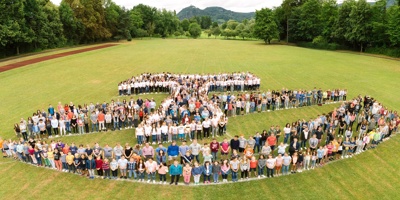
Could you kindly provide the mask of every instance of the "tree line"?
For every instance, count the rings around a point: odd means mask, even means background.
[[[387,49],[397,49],[400,45],[400,0],[396,5],[388,7],[385,0],[378,0],[373,6],[364,0],[346,0],[339,6],[335,0],[284,0],[280,6],[272,9],[264,8],[256,11],[255,19],[246,19],[240,22],[232,20],[220,24],[213,22],[210,16],[195,16],[189,19],[179,20],[175,11],[169,11],[141,4],[137,5],[130,9],[117,5],[111,0],[62,0],[59,6],[54,5],[50,0],[3,0],[0,4],[0,51],[0,57],[18,54],[22,52],[29,52],[72,45],[117,40],[148,37],[188,37],[197,38],[204,32],[208,37],[241,38],[239,39],[257,38],[269,43],[274,39],[297,43],[303,43],[323,46],[338,45],[352,49],[358,49],[362,51],[373,49],[380,51]],[[400,50],[395,50],[395,56],[400,56]]]
[[[379,0],[372,5],[365,0],[346,0],[339,6],[335,0],[284,0],[280,7],[272,9],[267,8],[256,11],[255,35],[261,39],[268,43],[273,39],[286,39],[290,42],[307,42],[317,44],[338,44],[353,49],[364,51],[369,48],[379,48],[381,49],[390,48],[394,49],[400,47],[400,0],[397,5],[388,6],[386,0]]]
[[[2,0],[0,4],[0,57],[18,54],[21,52],[29,52],[72,45],[124,39],[130,40],[135,37],[137,38],[148,37],[165,37],[173,35],[178,36],[184,35],[192,37],[199,37],[203,30],[208,28],[212,25],[211,17],[207,16],[194,17],[180,21],[175,12],[140,4],[130,9],[117,5],[111,0],[62,0],[59,6],[54,5],[50,0]]]

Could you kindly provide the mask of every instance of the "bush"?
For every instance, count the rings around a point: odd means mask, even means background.
[[[379,54],[388,56],[393,57],[399,58],[400,56],[400,48],[396,48],[378,47],[367,47],[365,51],[366,53]]]
[[[347,49],[336,43],[320,43],[314,42],[315,39],[313,41],[313,42],[298,42],[297,45],[301,47],[317,49],[332,50]]]

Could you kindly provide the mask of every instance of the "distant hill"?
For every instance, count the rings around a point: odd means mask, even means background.
[[[210,16],[212,20],[212,21],[216,21],[222,23],[231,19],[235,20],[240,22],[241,21],[245,19],[250,19],[254,17],[255,13],[255,12],[244,13],[236,12],[229,10],[227,10],[221,7],[208,7],[203,10],[198,8],[194,6],[190,6],[181,10],[177,15],[180,20],[182,20],[186,18],[190,18],[194,16]]]

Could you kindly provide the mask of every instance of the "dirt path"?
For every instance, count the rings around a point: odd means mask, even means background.
[[[90,51],[96,50],[113,46],[117,45],[115,44],[105,44],[107,45],[102,45],[88,48],[80,49],[72,51],[61,53],[45,56],[31,59],[18,62],[7,65],[0,67],[0,73],[3,72],[28,65],[53,59],[67,56],[85,52]]]

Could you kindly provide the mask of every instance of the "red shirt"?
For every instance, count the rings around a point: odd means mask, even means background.
[[[253,161],[250,160],[250,168],[257,168],[258,161],[257,160]]]
[[[210,148],[212,152],[218,152],[219,148],[219,143],[217,142],[213,143],[215,142],[211,142],[210,144]]]
[[[99,160],[96,159],[95,162],[96,164],[96,168],[102,169],[103,161],[101,159]]]
[[[267,138],[267,143],[268,141],[269,146],[275,146],[276,144],[276,138],[274,135],[273,137],[271,136]]]
[[[221,148],[223,151],[220,152],[223,152],[224,151],[224,153],[227,153],[227,151],[229,147],[229,143],[227,142],[222,142],[221,144]]]
[[[200,108],[201,104],[198,100],[196,103],[195,101],[195,104],[196,108]]]
[[[67,117],[68,115],[68,119],[72,119],[73,115],[73,113],[72,112],[68,112]]]
[[[105,118],[105,115],[103,113],[99,113],[98,116],[98,121],[100,122],[104,122]]]

